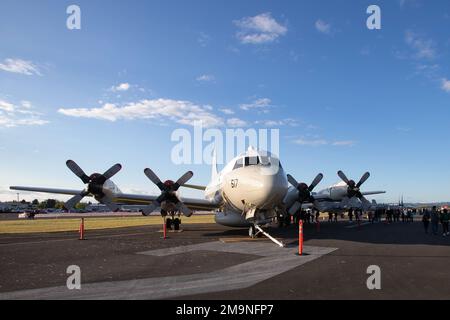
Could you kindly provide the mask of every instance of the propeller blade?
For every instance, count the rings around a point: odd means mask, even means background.
[[[358,188],[370,177],[370,173],[368,172],[366,172],[361,178],[359,182],[357,183],[356,187]]]
[[[287,176],[289,183],[297,189],[299,184],[294,177],[289,174]]]
[[[66,163],[67,167],[86,184],[90,182],[90,178],[86,174],[73,160],[68,160]]]
[[[142,211],[145,216],[147,216],[149,215],[157,209],[160,205],[161,204],[156,201],[154,201],[148,206],[143,209],[143,211]]]
[[[359,198],[362,204],[363,211],[364,210],[365,210],[369,209],[372,205],[372,203],[366,198],[361,194]]]
[[[179,211],[183,213],[184,216],[189,217],[194,213],[184,204],[184,203],[180,201],[176,206]]]
[[[296,201],[291,207],[289,210],[289,214],[293,215],[297,212],[298,212],[299,209],[301,209],[301,205],[303,205],[298,201]]]
[[[180,186],[182,186],[193,177],[193,172],[191,171],[187,171],[183,176],[178,179],[174,186],[173,190],[176,191],[178,190]]]
[[[345,174],[340,170],[341,171],[337,171],[339,172],[337,173],[340,178],[348,185],[349,183],[349,181]]]
[[[146,168],[144,171],[145,175],[156,185],[157,185],[160,190],[163,191],[165,190],[165,186],[164,185],[159,178],[150,168]]]
[[[121,164],[116,164],[113,166],[104,173],[103,175],[105,178],[107,180],[111,178],[121,170],[122,168]]]
[[[311,191],[320,183],[323,178],[324,177],[322,173],[321,173],[319,174],[318,174],[309,187],[308,190]]]
[[[81,191],[81,193],[77,195],[76,195],[68,200],[64,205],[64,207],[68,210],[73,210],[73,209],[75,206],[77,204],[83,199],[85,195],[83,191]]]

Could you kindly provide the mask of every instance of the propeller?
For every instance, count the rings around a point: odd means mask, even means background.
[[[67,210],[73,209],[75,205],[79,203],[83,198],[89,195],[93,195],[98,202],[105,204],[111,211],[116,211],[120,208],[114,203],[104,194],[103,190],[103,186],[107,180],[108,180],[118,173],[122,168],[121,164],[116,164],[102,174],[94,173],[89,176],[72,160],[68,160],[66,163],[67,167],[77,176],[81,179],[83,183],[87,185],[86,189],[83,190],[78,194],[73,197],[66,202],[64,206]]]
[[[143,209],[143,214],[147,216],[151,214],[156,209],[160,207],[163,202],[169,202],[175,205],[176,209],[181,212],[188,217],[192,215],[192,211],[181,201],[176,194],[176,191],[193,177],[193,172],[189,171],[187,172],[175,182],[171,180],[168,180],[163,183],[155,173],[150,169],[148,168],[144,170],[145,175],[161,190],[161,195],[154,201],[149,205]]]
[[[346,207],[352,199],[358,198],[362,203],[363,207],[363,208],[367,208],[371,205],[370,201],[365,198],[360,191],[360,187],[367,181],[370,176],[369,172],[364,173],[362,177],[360,179],[358,183],[357,182],[356,184],[354,180],[349,180],[345,174],[341,171],[338,171],[338,176],[346,183],[348,187],[347,190],[347,195],[343,199],[341,202],[341,207]]]
[[[295,178],[288,174],[288,180],[291,185],[295,187],[298,191],[298,197],[296,201],[289,210],[289,213],[292,215],[296,213],[301,207],[302,203],[307,202],[311,202],[315,201],[311,193],[313,190],[320,182],[323,178],[323,173],[319,173],[315,178],[309,186],[305,183],[298,183]]]

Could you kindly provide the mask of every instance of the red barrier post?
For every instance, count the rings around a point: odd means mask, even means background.
[[[299,222],[299,252],[298,252],[300,256],[303,254],[303,222],[301,219]]]
[[[163,230],[164,236],[164,240],[166,240],[167,236],[167,231],[166,220],[164,217]]]
[[[79,233],[80,235],[79,240],[84,240],[84,218],[81,218],[80,228],[79,229]]]

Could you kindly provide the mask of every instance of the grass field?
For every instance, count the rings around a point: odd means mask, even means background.
[[[0,221],[0,233],[6,234],[25,233],[44,233],[53,232],[78,231],[79,229],[81,218],[76,218],[58,219],[53,219],[18,220],[10,220]],[[152,225],[162,225],[162,219],[160,216],[144,217],[128,217],[91,218],[85,218],[85,230],[92,230],[118,228]],[[214,215],[195,215],[189,218],[182,218],[182,224],[191,224],[214,223]]]

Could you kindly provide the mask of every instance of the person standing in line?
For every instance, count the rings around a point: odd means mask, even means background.
[[[448,236],[449,234],[449,226],[450,214],[449,214],[447,209],[444,209],[441,214],[441,221],[443,228],[443,236]]]
[[[422,220],[426,235],[427,233],[428,235],[428,231],[430,219],[430,214],[428,210],[424,210]]]
[[[439,221],[440,219],[439,214],[436,209],[436,206],[433,206],[432,210],[430,214],[431,218],[431,222],[432,230],[433,235],[437,235],[438,233],[439,225]]]

